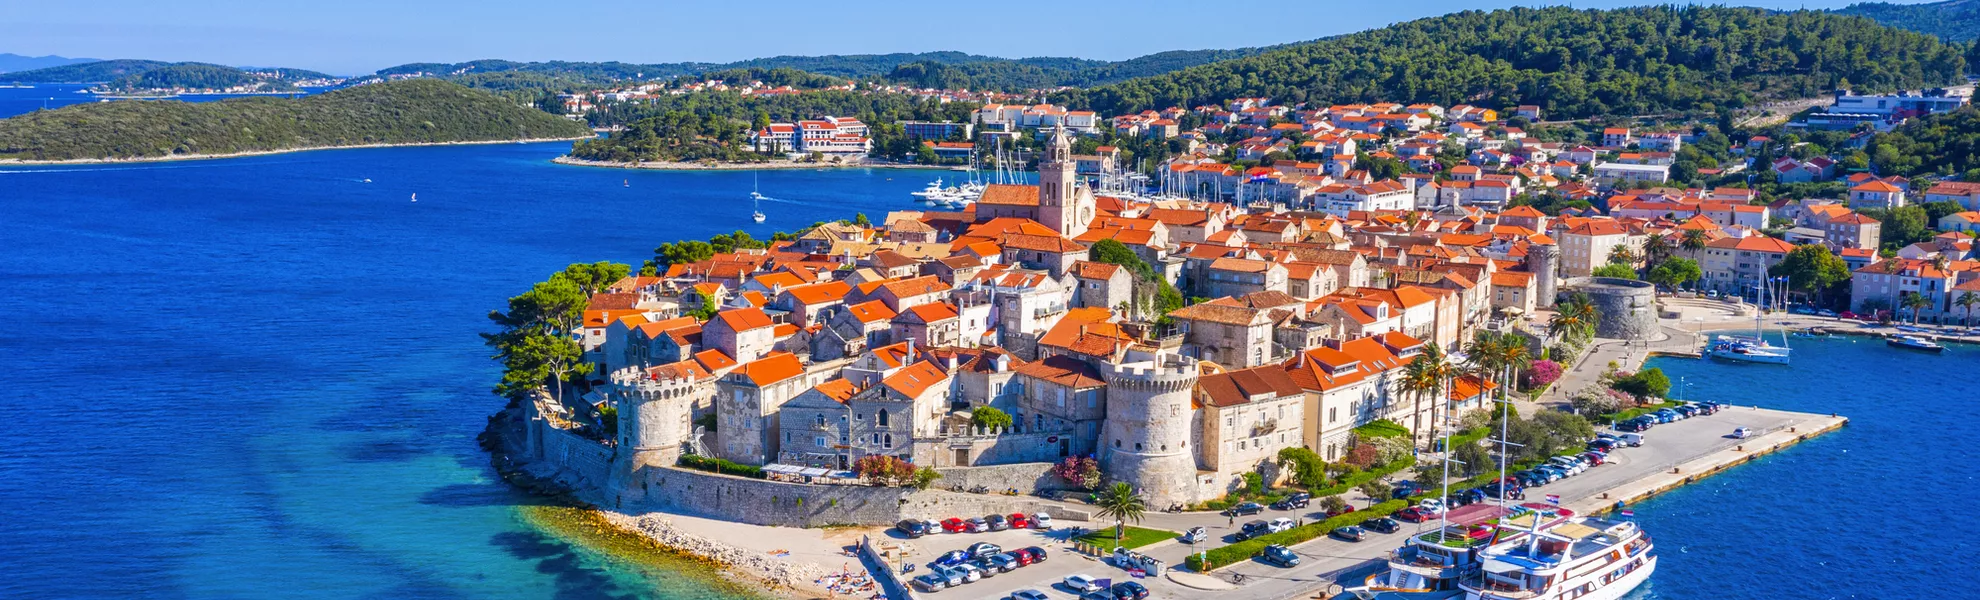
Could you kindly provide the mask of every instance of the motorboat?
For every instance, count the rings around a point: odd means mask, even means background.
[[[1946,347],[1922,336],[1901,334],[1887,337],[1885,342],[1892,347],[1938,353],[1945,351]]]

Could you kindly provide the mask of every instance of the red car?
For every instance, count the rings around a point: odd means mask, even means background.
[[[1403,509],[1395,513],[1394,517],[1401,520],[1418,523],[1427,521],[1434,516],[1421,508],[1416,506],[1412,506]]]
[[[941,526],[944,531],[950,533],[959,533],[968,532],[970,528],[969,524],[961,518],[949,518],[941,522]]]
[[[1032,525],[1028,517],[1022,513],[1014,513],[1009,516],[1008,521],[1010,529],[1030,529]]]
[[[1357,511],[1352,505],[1343,505],[1342,509],[1338,511],[1327,511],[1323,512],[1324,518],[1329,518]]]
[[[1018,566],[1027,566],[1032,564],[1036,561],[1031,553],[1022,549],[1015,549],[1009,553],[1016,559]]]

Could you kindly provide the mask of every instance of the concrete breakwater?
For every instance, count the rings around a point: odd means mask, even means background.
[[[1848,418],[1834,415],[1801,414],[1803,418],[1770,431],[1763,431],[1733,446],[1690,459],[1592,495],[1570,502],[1566,506],[1584,514],[1608,509],[1619,503],[1632,504],[1662,493],[1699,481],[1728,469],[1801,442],[1839,429],[1848,423]]]

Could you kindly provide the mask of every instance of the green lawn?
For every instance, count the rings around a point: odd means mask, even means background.
[[[1180,536],[1177,532],[1131,526],[1126,526],[1121,542],[1121,548],[1134,549]],[[1104,552],[1112,552],[1114,548],[1114,528],[1111,525],[1097,528],[1093,531],[1072,540],[1096,545]]]

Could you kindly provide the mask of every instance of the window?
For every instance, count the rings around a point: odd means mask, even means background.
[[[827,446],[827,438],[822,436],[814,437],[814,445],[821,448]]]
[[[889,449],[893,448],[893,439],[891,434],[885,434],[883,440],[883,448],[887,448]]]
[[[823,427],[827,424],[824,415],[820,414],[815,416],[815,425],[819,427]]]
[[[877,414],[877,422],[878,426],[885,427],[890,426],[890,416],[888,410],[882,408]]]

